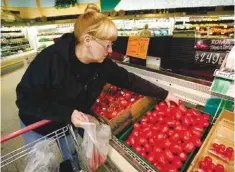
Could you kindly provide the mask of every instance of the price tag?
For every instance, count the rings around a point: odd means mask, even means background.
[[[195,63],[200,64],[204,64],[217,65],[221,65],[224,59],[225,59],[226,53],[220,53],[212,52],[196,51],[195,56]]]
[[[129,37],[128,42],[126,54],[127,56],[138,57],[136,58],[146,59],[148,50],[149,42],[150,39],[148,38],[133,37]]]

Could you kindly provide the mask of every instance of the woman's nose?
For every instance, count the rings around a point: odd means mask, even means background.
[[[108,52],[109,54],[112,53],[112,49],[111,45],[108,49]]]

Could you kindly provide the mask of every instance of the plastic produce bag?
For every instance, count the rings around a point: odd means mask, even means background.
[[[44,140],[34,145],[27,158],[27,163],[26,167],[24,171],[27,172],[59,172],[59,167],[60,163],[57,156],[58,155],[58,147],[55,141],[53,141],[49,139],[50,140]]]
[[[81,140],[80,136],[78,136],[80,140],[78,142],[82,143],[78,146],[78,152],[79,162],[82,169],[83,170],[87,172],[92,171],[94,171],[101,165],[105,162],[108,153],[109,147],[109,141],[111,138],[111,131],[110,126],[100,123],[93,117],[89,115],[87,115],[89,122],[84,122],[81,127],[84,128],[84,136],[82,140]]]

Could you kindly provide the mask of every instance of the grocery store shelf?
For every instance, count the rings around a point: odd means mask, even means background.
[[[34,58],[37,54],[38,53],[34,50],[32,50],[32,51],[20,53],[21,54],[10,55],[12,56],[7,56],[6,58],[2,59],[1,60],[1,75],[2,75],[15,70],[20,68],[24,66],[24,60],[26,59],[30,59]]]

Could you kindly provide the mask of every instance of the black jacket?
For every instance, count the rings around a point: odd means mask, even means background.
[[[169,92],[131,73],[120,67],[110,59],[106,59],[101,63],[83,64],[75,57],[75,39],[73,34],[69,33],[64,35],[52,45],[41,52],[37,56],[32,62],[26,71],[16,90],[17,94],[17,98],[16,103],[19,109],[19,115],[24,124],[28,125],[43,119],[48,119],[53,121],[53,123],[34,131],[44,135],[66,125],[71,122],[71,115],[75,108],[76,109],[85,113],[88,113],[90,108],[97,98],[106,82],[116,85],[119,87],[128,89],[147,96],[158,97],[164,100]]]

